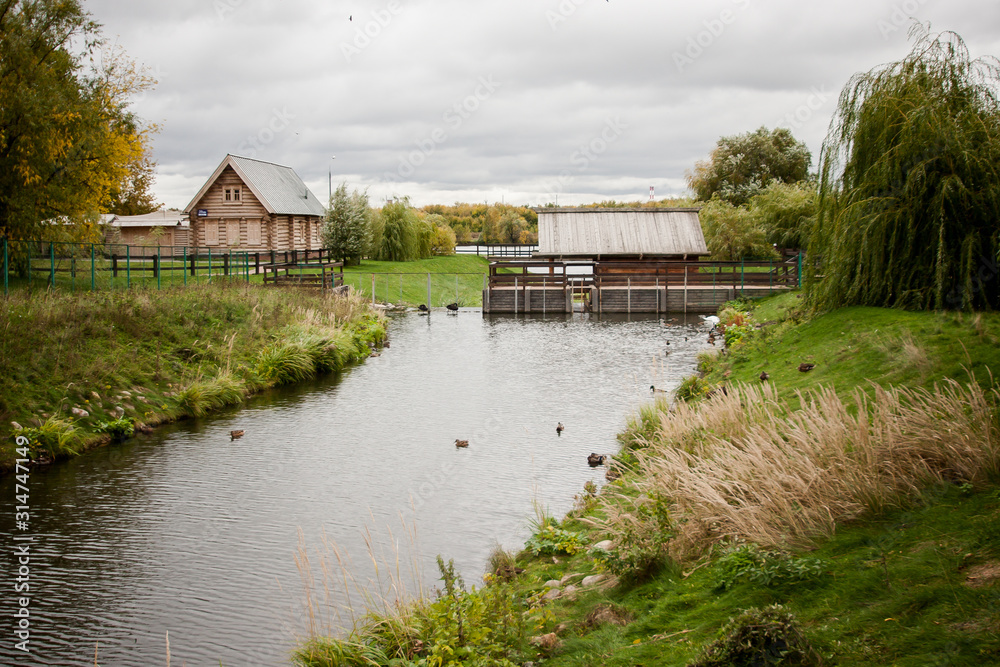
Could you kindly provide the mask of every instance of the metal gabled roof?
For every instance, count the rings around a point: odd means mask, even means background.
[[[698,209],[669,209],[635,208],[626,209],[580,208],[544,209],[537,209],[538,217],[539,249],[535,256],[589,257],[638,256],[654,257],[660,256],[709,255],[699,220]]]
[[[325,212],[324,206],[308,188],[291,167],[276,164],[239,156],[227,155],[226,157],[198,193],[184,210],[188,214],[227,167],[232,167],[269,213],[279,215],[303,215],[322,216]]]

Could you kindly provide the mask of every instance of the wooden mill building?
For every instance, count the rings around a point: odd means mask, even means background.
[[[184,210],[190,222],[189,247],[229,249],[249,252],[317,249],[321,247],[320,232],[325,211],[324,206],[291,167],[228,154]]]
[[[488,286],[484,293],[484,312],[572,312],[575,300],[582,300],[584,308],[596,312],[619,313],[710,312],[739,293],[754,296],[787,286],[789,270],[771,266],[772,271],[745,272],[746,267],[762,268],[755,263],[710,262],[705,259],[709,254],[696,208],[540,208],[538,212],[539,248],[530,262],[491,261]]]

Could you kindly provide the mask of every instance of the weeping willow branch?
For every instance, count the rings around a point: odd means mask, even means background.
[[[910,32],[915,44],[907,58],[854,76],[843,90],[821,154],[819,212],[809,251],[822,268],[821,275],[807,277],[810,297],[815,307],[826,309],[855,304],[913,309],[991,309],[1000,307],[998,259],[1000,255],[1000,104],[997,93],[1000,63],[995,57],[971,59],[962,38],[954,33],[928,34],[918,25]]]

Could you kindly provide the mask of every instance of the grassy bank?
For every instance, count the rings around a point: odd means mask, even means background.
[[[132,424],[153,425],[239,403],[252,393],[339,369],[366,357],[385,335],[384,321],[360,298],[242,285],[218,284],[171,290],[137,290],[73,295],[59,292],[16,292],[0,303],[0,425],[0,469],[12,468],[15,422],[34,443],[34,456],[44,460],[67,456],[127,431]]]
[[[427,304],[428,284],[427,275],[431,273],[431,307],[441,307],[454,302],[465,307],[478,307],[482,305],[483,276],[489,271],[487,258],[473,255],[450,255],[405,262],[395,262],[364,260],[360,265],[345,267],[345,283],[357,289],[370,300],[372,292],[372,274],[375,274],[374,288],[376,300],[387,303],[412,305]]]
[[[385,608],[362,620],[344,642],[314,637],[295,657],[300,665],[522,665],[530,661],[554,666],[633,665],[975,665],[1000,663],[1000,422],[991,370],[997,368],[1000,317],[847,308],[807,320],[794,294],[763,302],[751,312],[741,306],[722,313],[729,345],[726,355],[701,359],[706,376],[686,385],[691,401],[671,408],[664,399],[644,407],[631,419],[613,468],[621,477],[602,488],[582,489],[576,509],[561,521],[542,516],[521,554],[495,553],[484,587],[462,589],[442,562],[443,595],[402,608]]]

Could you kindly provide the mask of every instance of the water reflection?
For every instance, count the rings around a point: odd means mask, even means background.
[[[27,663],[5,642],[0,649],[5,664],[91,665],[97,641],[100,665],[165,664],[165,634],[169,630],[172,664],[272,665],[285,663],[296,630],[303,629],[301,584],[294,559],[300,529],[308,552],[315,555],[325,535],[350,553],[358,579],[375,576],[360,529],[372,525],[374,544],[390,557],[402,548],[401,573],[414,569],[429,588],[436,583],[435,555],[453,558],[468,582],[477,582],[494,540],[515,549],[525,540],[533,500],[563,514],[587,480],[602,481],[603,470],[586,466],[589,452],[610,453],[627,414],[650,397],[649,385],[671,388],[693,370],[695,353],[705,346],[701,320],[664,322],[655,318],[570,315],[484,317],[476,311],[403,315],[393,319],[391,348],[348,373],[261,396],[241,409],[160,429],[156,434],[100,450],[32,476],[32,654]],[[10,545],[12,512],[2,513],[0,527]],[[15,600],[2,596],[0,614],[10,619]],[[0,481],[2,498],[13,498],[13,478]],[[415,527],[416,542],[408,552],[405,526]],[[455,438],[471,440],[469,449],[455,449]],[[247,431],[241,440],[228,439],[232,428]],[[337,589],[332,599],[343,602],[347,592]],[[558,421],[567,426],[560,437],[554,430]],[[17,569],[8,554],[5,573]]]

